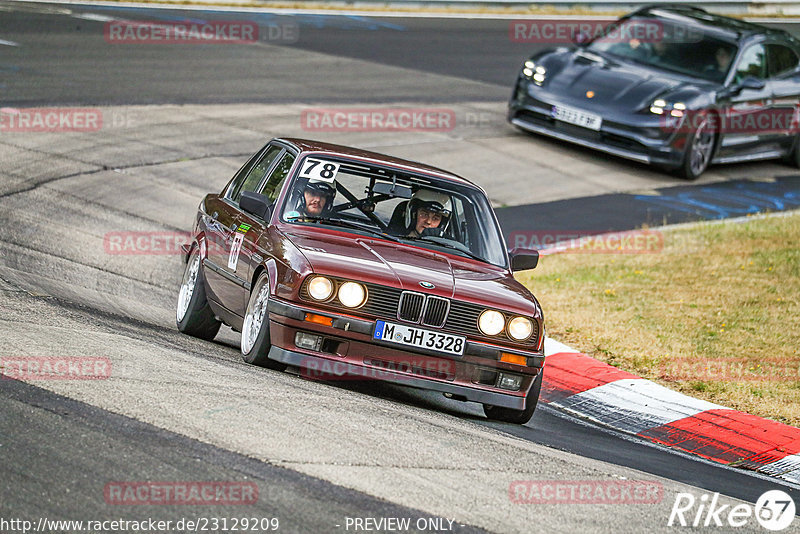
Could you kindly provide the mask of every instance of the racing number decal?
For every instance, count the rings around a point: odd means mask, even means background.
[[[300,177],[328,182],[333,182],[339,169],[339,164],[327,161],[309,158],[305,160]]]
[[[232,242],[228,260],[228,267],[233,271],[235,271],[238,264],[239,255],[242,247],[244,236],[251,226],[243,224],[238,227],[236,231]]]

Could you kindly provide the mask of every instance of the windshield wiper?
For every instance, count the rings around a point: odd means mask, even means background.
[[[334,219],[325,217],[309,216],[302,216],[300,217],[292,218],[291,220],[322,223],[354,229],[360,230],[394,242],[401,242],[398,238],[371,227],[350,221],[341,219]]]
[[[485,263],[486,260],[470,251],[463,243],[458,242],[454,242],[445,238],[433,236],[422,236],[418,238],[410,238],[413,239],[423,241],[428,241],[442,247],[458,251],[472,258]]]

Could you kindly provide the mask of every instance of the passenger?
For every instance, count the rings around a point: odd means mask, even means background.
[[[407,204],[405,212],[405,222],[407,237],[418,238],[424,235],[440,235],[446,230],[451,212],[451,201],[449,195],[423,189],[416,192]]]
[[[715,53],[714,62],[708,66],[703,70],[708,74],[709,74],[716,80],[721,82],[725,79],[732,60],[732,55],[731,50],[727,47],[718,47]]]

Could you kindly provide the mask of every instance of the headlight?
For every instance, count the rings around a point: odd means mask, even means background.
[[[363,304],[366,296],[366,292],[363,286],[357,283],[348,281],[344,283],[339,287],[338,296],[339,301],[344,305],[351,308],[355,308]]]
[[[479,317],[478,325],[482,333],[486,335],[493,336],[499,334],[503,329],[505,325],[505,321],[504,317],[500,312],[493,310],[485,310]]]
[[[683,117],[686,107],[685,103],[679,102],[671,103],[666,101],[663,99],[655,99],[648,110],[652,113],[659,115],[668,114],[674,117]]]
[[[333,292],[333,284],[330,279],[322,276],[316,276],[308,283],[308,292],[310,296],[316,300],[323,301],[329,299]]]
[[[533,331],[533,324],[528,318],[519,316],[511,320],[508,325],[508,332],[511,337],[516,340],[521,341],[529,338]]]
[[[522,71],[523,75],[530,79],[532,79],[537,85],[541,85],[545,80],[546,76],[546,68],[540,65],[536,65],[533,61],[527,60],[524,64]]]

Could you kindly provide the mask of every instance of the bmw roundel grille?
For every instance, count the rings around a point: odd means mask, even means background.
[[[403,292],[400,298],[397,313],[397,317],[402,320],[417,323],[419,323],[425,306],[425,295],[411,292]]]
[[[429,296],[427,299],[425,312],[421,321],[423,325],[438,327],[443,327],[448,315],[450,304],[450,300],[433,296]]]
[[[439,328],[444,326],[447,319],[450,303],[449,299],[435,296],[431,296],[416,292],[404,291],[400,297],[397,312],[397,317],[402,320]]]

